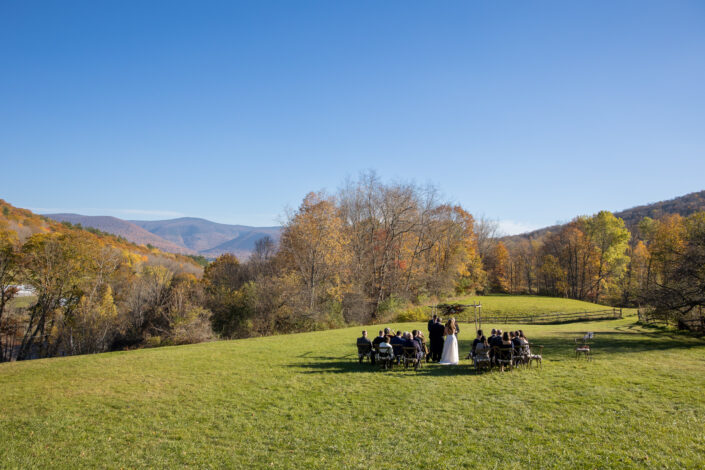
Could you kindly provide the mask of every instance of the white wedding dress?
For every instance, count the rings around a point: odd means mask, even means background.
[[[450,334],[446,336],[441,359],[439,364],[446,365],[457,365],[459,361],[458,342],[455,334]]]

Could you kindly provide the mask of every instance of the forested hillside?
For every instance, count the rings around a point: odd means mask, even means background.
[[[678,215],[686,217],[696,212],[705,211],[705,191],[691,193],[672,199],[638,206],[613,213],[615,216],[623,220],[625,224],[630,230],[634,230],[642,219],[646,217],[654,219],[658,219],[666,215]],[[526,233],[515,235],[502,237],[502,241],[507,241],[514,242],[523,239],[536,239],[541,237],[548,232],[554,232],[558,231],[567,224],[546,227]]]
[[[0,228],[16,232],[19,241],[23,242],[34,234],[43,233],[53,233],[64,234],[79,231],[88,239],[104,245],[113,247],[133,256],[140,257],[144,261],[152,263],[168,265],[173,269],[200,274],[201,266],[191,257],[161,250],[157,247],[133,242],[122,236],[88,226],[77,224],[67,221],[62,223],[47,216],[35,214],[28,210],[15,207],[0,198]]]
[[[631,228],[636,227],[641,220],[646,217],[657,219],[667,215],[679,215],[683,217],[687,217],[694,213],[701,211],[705,211],[705,191],[699,191],[669,200],[644,205],[635,207],[615,213],[616,216],[624,220],[626,225]]]
[[[0,200],[0,362],[4,361],[99,352],[117,348],[141,346],[166,340],[173,343],[199,341],[211,336],[211,330],[205,310],[196,308],[190,299],[195,295],[202,269],[192,258],[134,244],[122,238],[93,229],[56,222]],[[21,288],[34,294],[23,298],[23,302],[14,302]]]
[[[101,231],[107,233],[122,237],[129,241],[139,245],[150,245],[166,252],[188,254],[196,254],[195,251],[183,246],[164,239],[154,234],[131,222],[114,217],[108,216],[87,216],[76,214],[57,213],[59,214],[43,214],[47,217],[58,222],[66,222],[86,228],[90,227]]]

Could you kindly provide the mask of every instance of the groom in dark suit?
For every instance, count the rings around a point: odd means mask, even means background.
[[[436,318],[434,323],[430,327],[429,335],[430,343],[431,355],[431,359],[435,362],[440,361],[442,355],[444,342],[445,331],[445,327],[441,322],[441,318]]]

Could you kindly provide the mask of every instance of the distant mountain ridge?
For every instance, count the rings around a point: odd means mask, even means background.
[[[88,216],[77,214],[62,213],[60,214],[43,214],[48,218],[61,222],[67,222],[93,228],[122,237],[134,243],[142,245],[151,245],[167,252],[192,255],[197,254],[213,258],[225,253],[231,253],[242,259],[247,258],[253,250],[257,240],[266,236],[271,237],[275,242],[279,242],[281,227],[255,227],[240,225],[232,225],[216,223],[205,219],[189,217],[155,221],[133,220],[125,220],[109,216]]]
[[[701,191],[695,192],[671,199],[643,205],[634,207],[614,213],[615,216],[624,220],[626,226],[632,231],[644,217],[649,217],[653,219],[657,219],[665,215],[676,214],[686,217],[698,211],[705,211],[705,190]],[[564,225],[554,225],[522,234],[502,237],[503,240],[517,240],[523,238],[528,238],[532,239],[541,237],[548,232],[554,232],[560,229]]]
[[[94,241],[102,246],[112,247],[131,257],[133,261],[145,262],[149,265],[158,265],[167,266],[175,272],[187,272],[199,276],[202,272],[202,266],[194,259],[183,254],[184,250],[163,239],[163,245],[179,250],[175,252],[170,252],[154,245],[147,247],[145,242],[158,242],[159,238],[136,226],[131,227],[129,223],[113,217],[96,217],[93,224],[83,224],[87,219],[82,216],[71,217],[76,214],[56,214],[56,219],[44,215],[36,214],[29,210],[16,207],[0,198],[0,229],[7,229],[17,234],[19,241],[23,243],[33,235],[46,233],[61,234],[81,233],[88,240]],[[110,228],[115,232],[122,231],[141,241],[137,242],[131,241],[125,236],[92,226],[101,225],[105,228]]]
[[[79,224],[84,227],[91,227],[115,235],[121,236],[134,243],[142,245],[151,245],[158,248],[163,251],[185,254],[196,254],[196,251],[162,238],[129,221],[110,216],[87,216],[70,213],[59,213],[55,214],[44,214],[45,216],[58,222],[67,222],[75,225]]]
[[[276,226],[270,227],[255,227],[240,225],[234,225],[222,224],[199,218],[186,217],[174,219],[155,221],[144,221],[132,220],[131,222],[166,240],[188,248],[208,257],[214,257],[226,253],[232,253],[239,257],[247,257],[253,251],[256,241],[266,236],[268,236],[278,243],[280,237],[281,227]]]

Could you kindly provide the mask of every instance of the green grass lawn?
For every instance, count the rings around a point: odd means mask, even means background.
[[[376,466],[426,468],[704,468],[705,459],[705,340],[635,326],[633,318],[599,322],[523,327],[531,341],[545,345],[543,369],[476,374],[467,361],[454,368],[431,364],[418,372],[401,370],[387,372],[357,363],[354,344],[360,328],[75,357],[0,364],[0,468],[136,468],[220,468],[368,468]],[[572,338],[594,330],[595,359],[589,363],[572,357]],[[468,351],[472,334],[466,327],[459,336],[462,356]],[[401,324],[399,328],[426,327],[421,324]],[[484,325],[517,328],[522,325]]]
[[[26,308],[32,306],[37,301],[37,297],[33,295],[27,296],[20,296],[13,298],[10,302],[10,306],[17,308]]]
[[[482,312],[486,315],[496,315],[519,316],[536,315],[552,313],[592,312],[612,308],[607,306],[584,301],[563,298],[521,295],[496,295],[468,296],[456,298],[445,303],[452,303],[471,304],[476,303],[482,305]],[[634,313],[635,309],[624,309],[625,316]],[[473,308],[467,311],[472,317]]]

